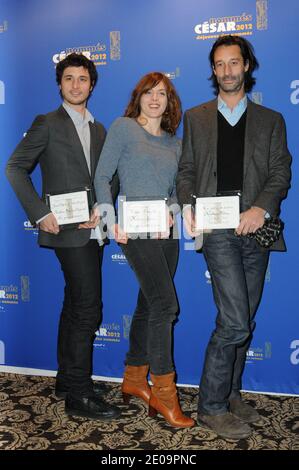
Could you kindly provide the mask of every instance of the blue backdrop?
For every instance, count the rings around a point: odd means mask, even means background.
[[[257,328],[248,356],[243,385],[245,390],[299,394],[298,266],[297,206],[299,75],[297,55],[299,5],[297,0],[275,1],[271,0],[96,0],[0,0],[0,147],[1,169],[0,173],[1,253],[0,282],[0,370],[25,372],[29,369],[38,369],[50,374],[56,370],[56,338],[63,293],[63,280],[56,258],[50,250],[37,248],[37,231],[31,226],[4,176],[5,162],[37,114],[46,113],[58,107],[60,100],[55,80],[55,64],[71,51],[84,51],[98,66],[99,82],[89,103],[90,111],[108,128],[112,121],[124,112],[131,90],[142,75],[153,70],[163,71],[173,79],[185,109],[212,98],[212,89],[207,79],[210,73],[208,55],[216,35],[228,32],[243,35],[253,43],[261,67],[257,74],[257,86],[251,96],[253,100],[283,113],[287,123],[289,147],[293,157],[293,186],[282,208],[288,252],[271,254],[263,297],[257,317]],[[175,329],[175,344],[174,351],[179,383],[198,384],[202,367],[204,353],[215,319],[209,275],[202,256],[192,251],[192,241],[183,238],[178,269],[175,280],[180,306],[180,314]],[[116,244],[112,243],[105,251],[104,266],[104,319],[94,344],[94,373],[98,376],[118,378],[122,377],[124,356],[128,346],[128,332],[138,288],[133,274]],[[33,182],[40,188],[39,169],[33,173]]]

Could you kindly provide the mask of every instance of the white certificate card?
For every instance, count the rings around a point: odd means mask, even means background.
[[[166,200],[141,200],[135,201],[121,200],[121,204],[118,206],[121,212],[120,217],[122,229],[127,233],[146,233],[167,232],[167,217]]]
[[[199,230],[229,229],[238,227],[240,220],[240,199],[237,195],[235,196],[205,197],[196,199],[196,229]]]
[[[59,225],[64,225],[76,223],[80,223],[85,222],[89,220],[89,208],[87,190],[83,191],[79,191],[55,195],[48,195],[49,205],[51,211],[55,216]]]

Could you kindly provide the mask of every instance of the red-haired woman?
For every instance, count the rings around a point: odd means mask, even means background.
[[[179,403],[174,379],[175,375],[172,354],[172,328],[178,309],[176,294],[173,281],[178,259],[178,240],[170,236],[166,238],[128,237],[116,223],[112,228],[116,240],[120,245],[140,284],[137,306],[131,322],[129,350],[126,357],[126,365],[122,389],[124,400],[127,404],[132,395],[143,399],[149,406],[149,416],[154,416],[159,412],[173,427],[192,427],[195,421],[182,413]],[[181,118],[181,107],[180,100],[170,80],[164,74],[153,72],[143,77],[134,89],[124,117],[117,119],[112,125],[108,133],[101,155],[95,178],[95,189],[100,206],[112,203],[110,181],[117,170],[120,183],[120,194],[129,198],[146,199],[150,198],[167,199],[169,204],[175,200],[175,182],[181,150],[181,143],[175,134]],[[149,387],[147,377],[149,370],[153,388]],[[169,215],[169,225],[173,225],[173,219]]]

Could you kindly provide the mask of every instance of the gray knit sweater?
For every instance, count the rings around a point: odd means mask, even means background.
[[[98,203],[112,204],[110,185],[113,175],[117,170],[120,182],[120,194],[129,197],[147,198],[152,197],[170,198],[169,205],[176,201],[175,182],[181,150],[181,140],[166,133],[161,136],[154,136],[150,134],[132,118],[121,117],[115,120],[108,132],[96,172],[94,183]]]

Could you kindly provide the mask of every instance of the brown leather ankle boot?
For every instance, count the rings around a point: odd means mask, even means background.
[[[122,390],[123,400],[125,404],[129,404],[132,395],[133,396],[140,398],[146,402],[146,404],[149,404],[151,390],[147,380],[147,377],[149,369],[149,365],[137,366],[133,366],[127,365],[125,369],[124,376],[121,389]]]
[[[151,392],[149,407],[149,417],[155,417],[159,413],[165,418],[168,423],[174,427],[183,428],[188,427],[192,427],[195,423],[193,419],[188,417],[183,414],[179,404],[176,386],[174,380],[175,373],[173,372],[163,375],[158,375],[150,374],[153,385]]]

